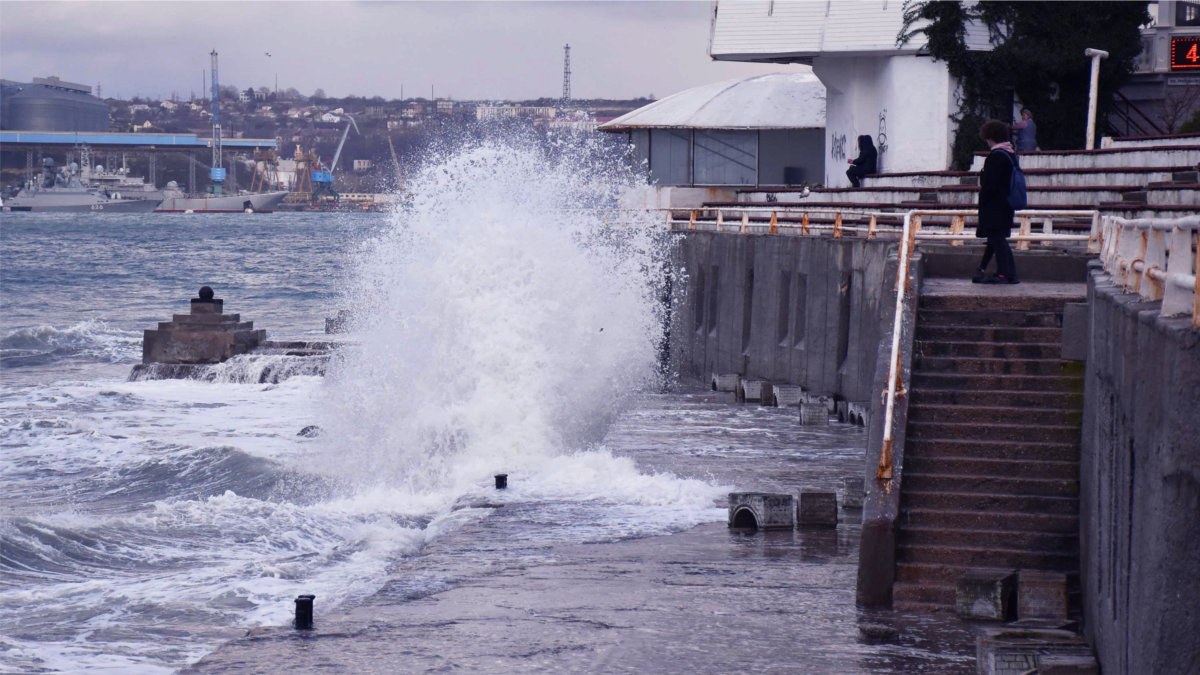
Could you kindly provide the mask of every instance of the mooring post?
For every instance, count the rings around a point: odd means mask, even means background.
[[[498,474],[494,476],[495,480],[495,488],[499,490],[506,489],[507,487],[507,474]]]
[[[294,628],[302,630],[309,630],[313,628],[313,603],[315,599],[315,595],[309,594],[299,595],[295,600],[295,615]]]

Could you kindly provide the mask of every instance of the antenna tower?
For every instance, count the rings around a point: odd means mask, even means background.
[[[570,61],[570,45],[566,44],[564,48],[564,64],[563,87],[563,92],[562,97],[564,102],[571,101],[571,89],[570,80],[571,76]]]

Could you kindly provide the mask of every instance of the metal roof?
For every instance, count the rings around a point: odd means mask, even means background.
[[[616,131],[637,128],[756,129],[784,129],[823,128],[825,124],[825,87],[811,71],[790,73],[775,73],[708,84],[680,92],[633,111],[600,126],[601,130]]]
[[[37,132],[0,130],[0,145],[67,145],[86,144],[92,146],[133,146],[177,147],[190,149],[210,148],[211,139],[199,138],[194,134],[111,133],[107,132]],[[222,138],[222,145],[226,147],[249,148],[277,147],[275,139],[248,139]]]

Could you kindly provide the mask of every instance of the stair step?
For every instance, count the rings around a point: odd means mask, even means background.
[[[912,471],[905,467],[903,489],[924,492],[960,493],[973,494],[995,494],[1041,496],[1078,497],[1079,491],[1078,479],[1025,478],[950,474],[939,473],[927,474]]]
[[[898,561],[906,563],[926,563],[974,567],[990,567],[1010,569],[1032,569],[1056,571],[1078,571],[1078,553],[1021,550],[995,547],[913,545],[901,544],[897,546],[898,552]]]
[[[1052,443],[1067,443],[1078,444],[1080,439],[1080,429],[1078,425],[1047,425],[968,422],[930,422],[909,420],[906,436],[910,439],[920,439],[998,441],[1018,441]]]
[[[949,325],[925,324],[918,322],[916,330],[916,339],[920,341],[973,342],[1019,343],[1038,343],[1061,344],[1062,328],[1052,327],[1000,326],[988,325]]]
[[[1078,499],[1068,497],[946,492],[924,492],[905,489],[902,495],[901,504],[902,508],[913,510],[984,511],[994,510],[1002,512],[1025,512],[1077,516],[1079,511]]]
[[[1062,310],[1039,312],[1015,311],[992,311],[979,309],[965,310],[946,310],[918,309],[917,315],[918,327],[924,324],[943,326],[953,326],[966,327],[970,326],[987,327],[1062,328]]]
[[[1061,345],[1054,343],[965,341],[961,342],[917,340],[916,353],[924,357],[991,358],[1032,360],[1045,359],[1061,359]]]
[[[905,442],[905,464],[911,459],[926,460],[944,458],[955,458],[968,457],[981,460],[1007,460],[1019,462],[1036,461],[1046,461],[1078,463],[1080,456],[1079,443],[1014,441],[991,439],[984,440],[972,439],[921,439],[909,437]]]
[[[988,358],[978,357],[941,357],[921,356],[915,362],[914,369],[924,373],[937,373],[950,372],[968,374],[1056,375],[1061,376],[1083,376],[1083,364],[1079,362],[1045,359]]]
[[[1013,460],[1001,459],[982,459],[972,456],[954,456],[932,457],[921,456],[919,452],[915,453],[906,452],[904,460],[904,469],[906,478],[915,474],[929,475],[984,476],[1016,479],[1027,478],[1079,481],[1079,463],[1072,461]]]
[[[1082,412],[1077,410],[1045,408],[927,404],[922,403],[909,405],[909,422],[976,422],[1010,424],[1024,424],[1058,426],[1080,426]]]
[[[1068,534],[1079,536],[1079,517],[1072,515],[995,511],[961,511],[917,508],[915,509],[902,509],[900,519],[901,527],[943,528],[968,528],[974,530]]]
[[[991,565],[978,565],[922,563],[904,561],[897,564],[897,573],[896,577],[898,582],[910,582],[924,584],[945,584],[953,586],[961,575],[969,571],[982,571],[991,570],[999,572],[1009,572],[1016,568]],[[1067,570],[1069,588],[1078,588],[1077,570]],[[1048,571],[1064,571],[1053,569],[1047,568]]]
[[[938,584],[907,581],[903,581],[893,584],[893,610],[920,611],[925,606],[936,606],[939,610],[954,606],[956,595],[956,584]]]
[[[937,295],[923,292],[918,300],[920,309],[934,310],[985,311],[993,312],[1006,311],[1029,312],[1062,312],[1064,304],[1068,302],[1081,302],[1086,300],[1086,296],[1071,297],[1067,296],[1011,295]]]
[[[964,390],[914,388],[911,392],[910,405],[944,405],[989,406],[1019,408],[1026,407],[1077,410],[1081,409],[1083,404],[1083,394],[1076,393],[1028,391]]]
[[[926,372],[918,370],[913,372],[911,384],[915,389],[1015,391],[1037,391],[1066,392],[1082,394],[1083,388],[1083,375],[996,374],[990,373]]]
[[[954,605],[947,605],[931,603],[926,603],[906,601],[893,601],[892,608],[894,611],[914,614],[923,614],[948,613],[956,611]]]
[[[1079,535],[1077,531],[1072,533],[1047,533],[1022,531],[985,530],[946,528],[916,527],[901,525],[898,542],[903,545],[921,545],[955,547],[995,547],[1004,549],[1071,554],[1077,554],[1079,547]]]

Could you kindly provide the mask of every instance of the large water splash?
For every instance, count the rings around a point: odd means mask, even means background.
[[[329,366],[326,456],[328,466],[346,477],[416,494],[459,492],[493,472],[537,470],[558,457],[593,445],[632,395],[655,383],[663,312],[660,300],[667,239],[660,222],[645,213],[624,213],[620,219],[596,207],[615,206],[617,193],[632,177],[588,147],[558,147],[553,162],[542,151],[508,144],[486,144],[458,151],[428,165],[410,186],[411,205],[398,212],[384,232],[364,245],[346,293],[356,312],[361,346]]]

